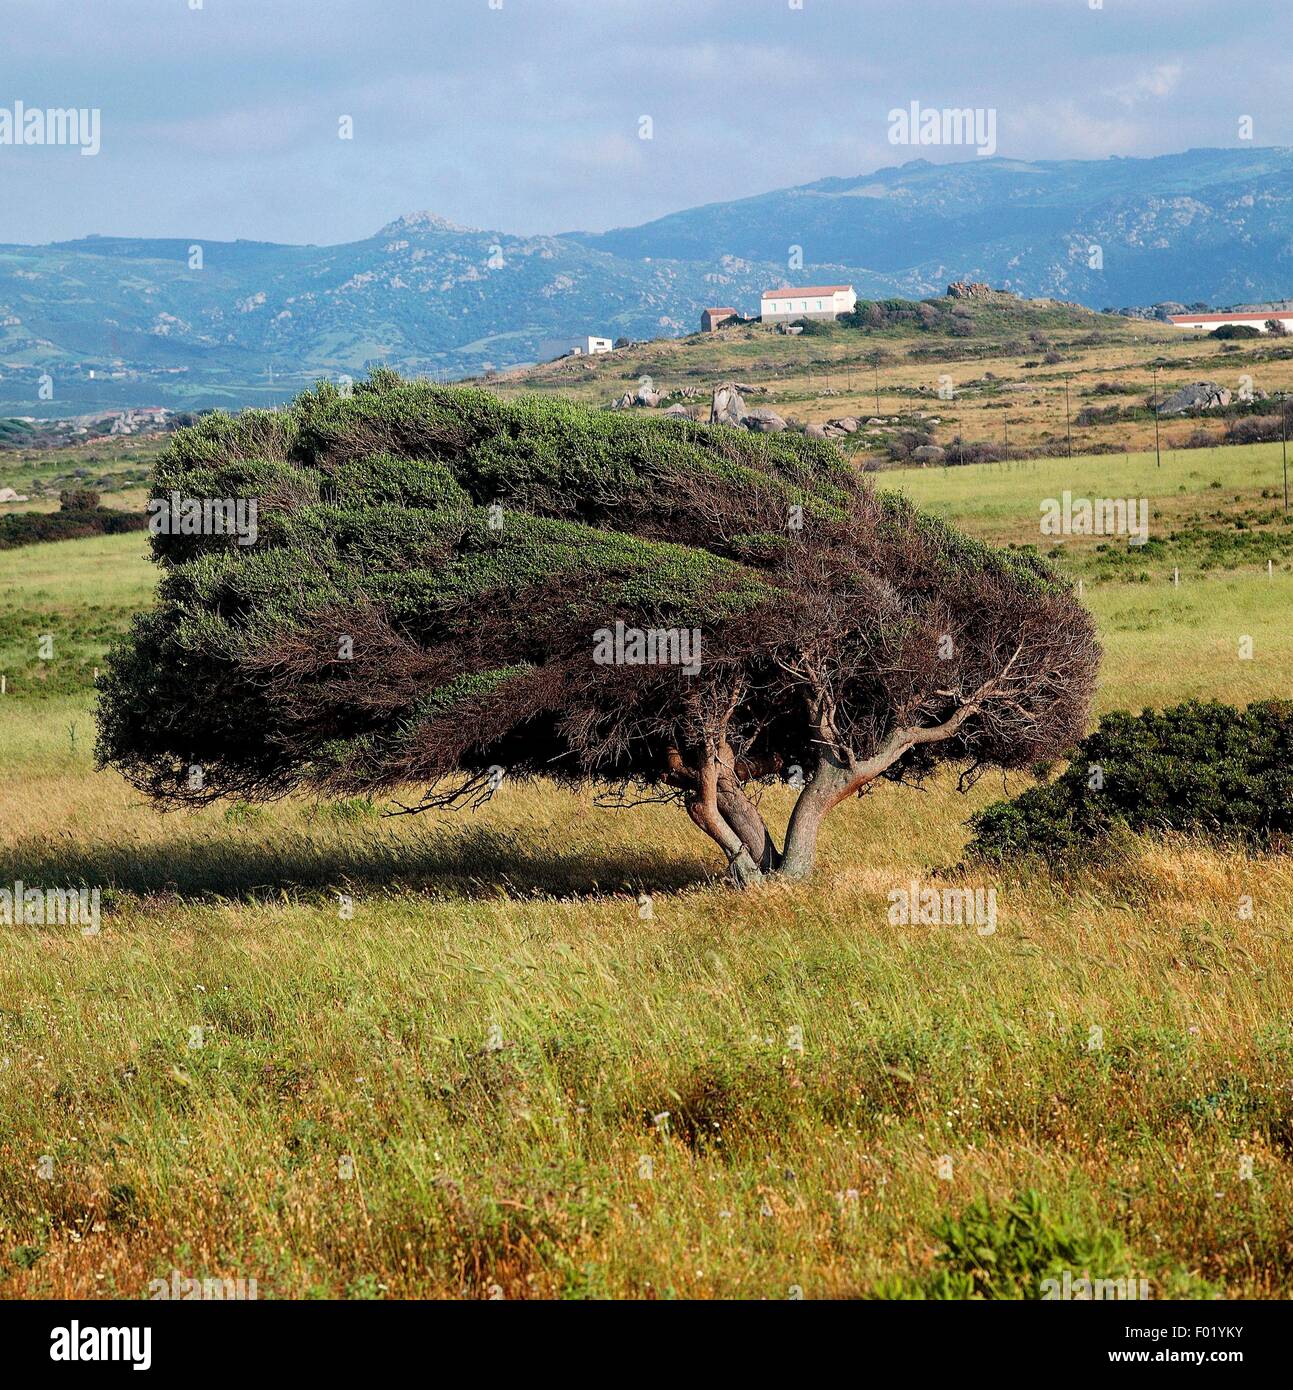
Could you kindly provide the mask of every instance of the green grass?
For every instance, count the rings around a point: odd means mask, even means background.
[[[1047,498],[1059,499],[1066,489],[1076,497],[1147,498],[1151,505],[1151,538],[1163,539],[1181,517],[1256,506],[1267,512],[1281,511],[1283,476],[1280,444],[1172,451],[1164,449],[1160,467],[1153,452],[902,470],[882,475],[880,485],[905,492],[914,502],[990,538],[1042,544],[1049,540],[1039,535],[1040,505]],[[1099,542],[1075,537],[1065,543],[1075,548]],[[1287,529],[1288,521],[1271,523]]]
[[[131,615],[149,604],[157,575],[147,560],[148,542],[142,533],[29,546],[5,553],[0,569],[0,672],[6,676],[10,694],[28,698],[51,698],[88,693],[92,688],[94,667],[101,662],[109,643],[127,628]],[[53,639],[42,647],[44,637]]]
[[[138,536],[0,554],[7,694],[0,702],[0,881],[101,886],[104,931],[0,926],[0,1296],[142,1296],[155,1276],[256,1277],[261,1296],[626,1297],[1036,1296],[1047,1272],[1148,1278],[1154,1297],[1293,1295],[1293,1038],[1289,1016],[1293,864],[1174,840],[1077,880],[957,870],[970,812],[1001,793],[992,777],[961,797],[946,780],[921,793],[886,786],[829,820],[816,880],[738,896],[716,881],[717,863],[679,810],[653,805],[615,813],[552,787],[505,786],[482,812],[385,819],[365,802],[231,807],[163,817],[91,761],[89,666],[154,582]],[[1106,651],[1098,708],[1164,703],[1197,693],[1240,702],[1289,692],[1291,574],[1254,565],[1206,570],[1187,557],[1178,589],[1158,558],[1147,581],[1101,576],[1093,545],[1067,541],[1060,566],[1083,581]],[[1180,459],[1161,487],[1138,460],[1113,457],[1012,470],[931,470],[898,478],[917,500],[1002,543],[1035,541],[1038,500],[1077,479],[1086,495],[1148,495],[1162,508],[1215,511],[1218,479],[1228,508],[1246,508],[1269,482],[1269,450]],[[997,931],[889,924],[892,887],[939,875],[999,893]],[[41,683],[26,645],[37,629],[55,631],[57,658]],[[766,802],[780,824],[789,794],[773,790]],[[1003,1276],[987,1280],[980,1249],[992,1250]]]

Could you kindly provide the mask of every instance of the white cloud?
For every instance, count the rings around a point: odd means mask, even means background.
[[[1159,100],[1171,95],[1179,85],[1184,71],[1183,63],[1175,62],[1159,64],[1138,74],[1132,79],[1108,89],[1107,94],[1128,108],[1150,100]]]
[[[1149,146],[1150,128],[1129,117],[1099,115],[1069,100],[1029,105],[1002,113],[1001,154],[1008,156],[1066,158],[1103,158],[1114,154],[1127,155],[1142,153]]]

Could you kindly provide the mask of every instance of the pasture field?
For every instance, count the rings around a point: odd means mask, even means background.
[[[253,1280],[265,1297],[892,1297],[939,1293],[941,1271],[982,1281],[988,1266],[1018,1269],[998,1290],[1033,1298],[1044,1269],[1010,1234],[1000,1213],[1031,1190],[1037,1246],[1081,1273],[1144,1277],[1153,1296],[1290,1297],[1293,1285],[1293,860],[1245,855],[1186,840],[1145,840],[1131,857],[1075,878],[962,866],[968,814],[1002,794],[999,777],[959,795],[947,779],[920,793],[885,785],[828,820],[816,879],[737,894],[722,885],[710,846],[672,806],[613,811],[547,785],[509,785],[479,812],[384,819],[381,805],[299,801],[161,815],[93,759],[93,669],[155,583],[143,536],[129,534],[0,553],[0,884],[100,887],[103,929],[0,926],[0,1297],[138,1297],[168,1275]],[[1288,694],[1293,660],[1293,532],[1281,508],[1279,446],[1134,455],[887,474],[882,481],[998,544],[1034,545],[1082,582],[1105,648],[1098,711],[1211,696],[1239,703]],[[1062,493],[1150,499],[1151,543],[1039,536],[1038,503]],[[996,889],[997,930],[890,923],[888,892],[911,881]],[[950,1246],[942,1222],[985,1198],[991,1208],[977,1256]],[[773,821],[782,825],[790,793],[768,791]]]

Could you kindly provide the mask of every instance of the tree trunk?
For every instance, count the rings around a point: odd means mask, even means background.
[[[792,812],[787,830],[785,845],[778,871],[781,876],[794,880],[807,878],[814,869],[819,830],[825,815],[847,794],[853,773],[832,754],[823,753],[811,782],[801,792]]]
[[[764,871],[752,859],[748,850],[743,846],[739,853],[729,862],[729,871],[734,885],[744,890],[764,881]]]
[[[742,888],[761,881],[769,872],[794,881],[808,877],[814,869],[819,831],[825,815],[840,802],[884,774],[914,746],[951,738],[992,689],[993,681],[986,682],[938,726],[901,726],[892,730],[880,747],[867,759],[859,761],[847,751],[842,757],[821,741],[822,750],[814,775],[797,800],[788,823],[784,851],[779,854],[758,812],[741,787],[730,747],[724,743],[722,758],[712,758],[692,776],[698,787],[687,804],[693,821],[721,845],[727,855],[733,880]],[[680,763],[676,750],[672,750],[675,762]]]
[[[692,796],[687,803],[688,815],[697,826],[718,843],[727,857],[729,872],[734,884],[745,889],[763,880],[764,874],[759,864],[754,860],[742,839],[720,813],[705,804],[702,796]]]
[[[723,818],[740,837],[751,861],[764,873],[776,870],[779,866],[781,857],[761,815],[735,778],[728,774],[720,773],[716,790],[717,807]]]

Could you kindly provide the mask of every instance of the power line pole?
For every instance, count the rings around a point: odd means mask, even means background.
[[[1008,465],[1010,458],[1009,451],[1009,421],[1006,417],[1004,420],[1005,440],[1005,460]]]
[[[1160,403],[1158,388],[1158,377],[1159,369],[1156,365],[1154,369],[1154,404],[1156,451],[1157,467],[1161,468],[1161,447],[1159,417]]]
[[[1287,451],[1287,406],[1286,393],[1281,391],[1281,414],[1283,457],[1283,477],[1284,509],[1287,514],[1289,506],[1288,462]]]
[[[880,414],[880,397],[878,371],[879,360],[878,356],[873,360],[876,404],[876,412],[877,418]]]
[[[1067,445],[1067,455],[1071,460],[1072,454],[1072,443],[1070,410],[1069,391],[1069,384],[1070,376],[1066,372],[1065,377],[1065,398]]]

